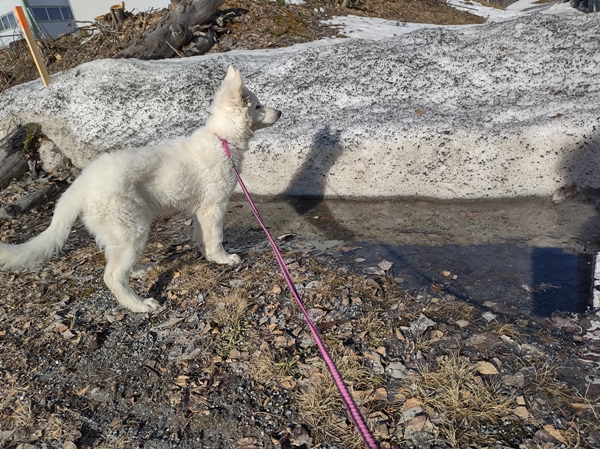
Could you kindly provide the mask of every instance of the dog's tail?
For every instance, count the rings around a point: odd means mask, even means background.
[[[0,267],[7,269],[15,269],[33,266],[49,258],[63,246],[67,239],[73,224],[82,210],[83,204],[83,198],[78,194],[72,185],[61,197],[57,203],[54,214],[49,227],[39,235],[28,241],[22,244],[13,245],[0,243]]]

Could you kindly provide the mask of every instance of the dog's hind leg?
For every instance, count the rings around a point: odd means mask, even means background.
[[[240,262],[240,258],[235,254],[229,254],[224,250],[222,245],[223,237],[223,220],[227,205],[226,203],[218,203],[202,207],[196,211],[196,216],[201,226],[201,233],[198,229],[198,237],[201,237],[204,254],[207,260],[223,264],[228,264],[232,265]]]
[[[104,280],[107,286],[121,305],[135,312],[147,312],[158,307],[159,303],[152,298],[143,299],[134,293],[129,284],[129,276],[138,256],[139,251],[136,251],[136,245],[122,244],[120,245],[106,245],[105,250],[107,264],[105,269]]]

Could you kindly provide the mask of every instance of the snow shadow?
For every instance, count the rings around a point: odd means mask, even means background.
[[[343,151],[340,141],[341,130],[332,130],[328,124],[315,133],[310,147],[310,151],[304,162],[296,172],[285,191],[278,197],[286,200],[299,216],[308,216],[309,221],[329,240],[344,240],[352,237],[354,233],[342,225],[334,216],[328,205],[324,201],[328,178],[335,163]],[[309,196],[305,196],[305,192],[318,192]]]
[[[588,220],[576,232],[583,240],[583,248],[578,252],[568,251],[559,247],[537,247],[532,249],[531,262],[532,291],[529,293],[532,301],[532,314],[539,316],[551,316],[554,312],[582,313],[592,306],[593,300],[595,253],[600,246],[600,212],[596,206],[596,215]],[[575,194],[575,198],[569,196],[570,192],[579,190],[577,184],[587,179],[589,184],[597,176],[600,168],[600,132],[595,132],[573,143],[571,149],[563,152],[564,156],[561,161],[561,169],[565,185],[555,193],[556,201],[586,201],[600,203],[600,189],[585,189]]]

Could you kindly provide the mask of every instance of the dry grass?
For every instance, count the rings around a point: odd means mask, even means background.
[[[250,373],[251,377],[257,382],[262,385],[269,385],[273,383],[278,383],[287,378],[295,378],[298,374],[297,363],[298,357],[290,358],[281,353],[275,353],[266,346],[253,354],[252,363]]]
[[[316,432],[316,441],[326,440],[331,443],[341,443],[345,448],[357,449],[362,447],[363,443],[354,428],[348,424],[345,410],[338,390],[332,378],[321,363],[321,372],[310,378],[306,386],[294,393],[298,404],[298,410],[306,423]],[[375,375],[371,370],[361,365],[357,356],[352,351],[342,355],[339,350],[331,354],[346,384],[351,392],[356,391],[372,390],[384,384],[384,377]],[[362,402],[363,407],[370,406],[366,402]]]
[[[443,418],[444,422],[439,425],[440,433],[452,447],[466,447],[470,442],[469,431],[488,424],[497,424],[504,417],[508,416],[516,405],[515,398],[501,390],[499,383],[492,379],[483,378],[477,374],[475,365],[468,359],[455,352],[438,358],[435,369],[425,368],[420,370],[418,379],[406,387],[406,397],[415,396],[421,400],[425,406],[429,406]]]
[[[427,316],[433,319],[441,319],[446,320],[450,319],[454,321],[463,320],[469,321],[474,318],[476,310],[474,306],[466,302],[453,299],[444,298],[439,301],[440,302],[428,304],[426,312],[425,312]]]
[[[507,324],[497,325],[492,327],[492,332],[500,337],[502,336],[506,336],[517,342],[523,342],[523,335],[519,331],[516,326],[508,323]]]
[[[298,409],[304,420],[316,433],[315,437],[317,441],[325,440],[331,443],[342,444],[344,448],[355,449],[363,448],[363,444],[360,438],[352,427],[348,425],[339,393],[331,376],[327,374],[314,379],[307,387],[297,394],[298,404]]]
[[[241,351],[245,350],[247,341],[245,333],[249,326],[245,316],[248,306],[247,293],[242,290],[237,290],[232,293],[224,297],[214,295],[210,295],[207,305],[212,309],[209,316],[210,321],[216,326],[212,333],[212,348],[221,356],[225,359],[229,357],[230,352],[234,349]]]
[[[546,362],[541,366],[532,365],[531,368],[533,371],[531,382],[528,383],[525,392],[526,394],[539,395],[546,398],[551,404],[555,404],[556,406],[567,405],[573,400],[573,389],[563,382],[558,380],[556,368],[552,362]]]

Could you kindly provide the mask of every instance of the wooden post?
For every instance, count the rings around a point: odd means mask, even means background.
[[[43,59],[25,16],[21,6],[14,6],[14,12],[25,35],[25,37],[40,75],[45,86],[47,87],[50,81],[50,78],[44,63]]]

